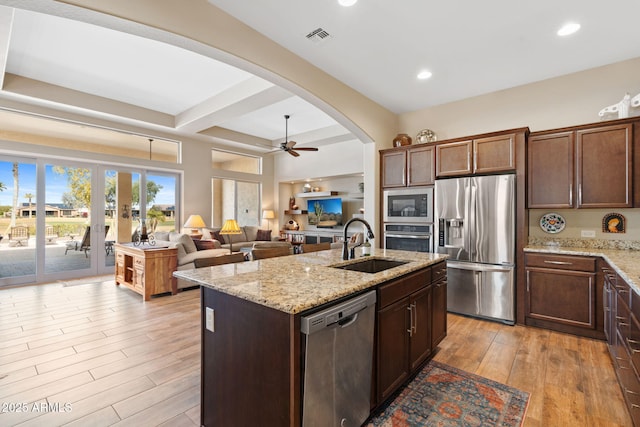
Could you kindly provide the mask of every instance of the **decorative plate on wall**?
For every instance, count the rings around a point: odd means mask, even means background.
[[[625,217],[618,213],[608,213],[603,218],[602,231],[606,233],[626,233]]]
[[[541,217],[540,222],[540,226],[545,232],[550,233],[557,233],[561,231],[565,228],[566,223],[564,218],[560,215],[556,213],[547,213]]]

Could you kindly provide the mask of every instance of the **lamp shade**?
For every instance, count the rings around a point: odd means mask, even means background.
[[[229,220],[225,220],[225,222],[223,226],[219,232],[221,234],[241,234],[242,232],[236,220],[234,219],[227,219]]]
[[[275,214],[273,210],[263,210],[262,214],[262,218],[268,220],[275,219]]]
[[[190,215],[184,225],[185,229],[186,228],[196,229],[205,227],[206,225],[204,221],[200,215]]]

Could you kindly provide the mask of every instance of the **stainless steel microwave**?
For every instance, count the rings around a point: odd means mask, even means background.
[[[383,218],[384,222],[419,223],[433,223],[433,204],[434,200],[433,195],[433,187],[417,187],[413,188],[387,190],[383,192],[383,199],[384,213]]]

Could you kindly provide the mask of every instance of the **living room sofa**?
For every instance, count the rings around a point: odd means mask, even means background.
[[[194,259],[201,259],[225,255],[229,255],[229,250],[215,244],[217,242],[212,242],[211,248],[199,250],[194,241],[188,234],[173,232],[154,232],[155,241],[167,244],[172,247],[176,247],[178,251],[177,256],[178,265],[176,269],[180,270],[191,269],[195,268]]]
[[[221,248],[229,249],[232,244],[233,251],[238,251],[242,248],[252,248],[257,245],[258,246],[265,245],[266,242],[270,242],[269,246],[280,245],[287,245],[289,242],[279,242],[279,236],[271,237],[271,230],[263,230],[256,226],[240,226],[241,234],[233,235],[219,235],[220,228],[202,228],[202,240],[216,240],[220,242]]]

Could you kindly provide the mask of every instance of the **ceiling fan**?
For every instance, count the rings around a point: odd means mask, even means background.
[[[294,148],[296,141],[288,141],[288,121],[290,117],[289,115],[284,115],[285,121],[285,141],[280,144],[280,150],[287,152],[293,156],[297,158],[300,154],[296,151],[318,151],[318,148],[312,147],[304,147]]]

